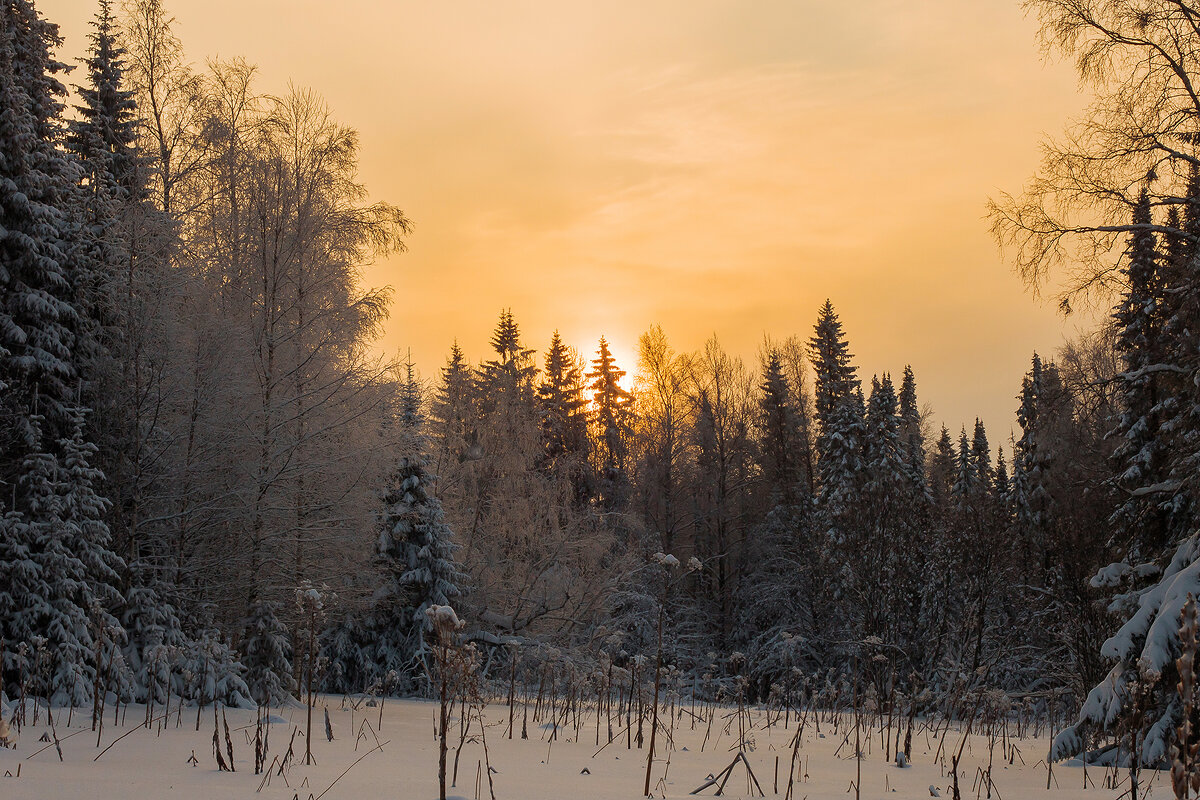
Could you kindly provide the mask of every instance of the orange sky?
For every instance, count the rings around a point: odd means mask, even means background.
[[[630,373],[637,334],[657,321],[679,349],[695,349],[712,333],[751,362],[764,333],[809,335],[818,306],[828,295],[841,315],[863,376],[913,364],[922,397],[953,430],[981,414],[995,443],[1008,438],[1022,374],[1032,350],[1053,351],[1086,320],[1060,320],[1051,303],[1033,300],[1002,259],[986,230],[984,201],[1001,189],[1016,191],[1034,169],[1043,132],[1055,133],[1084,105],[1067,64],[1044,65],[1017,0],[773,0],[443,1],[166,0],[192,61],[240,55],[259,65],[263,91],[282,91],[289,80],[323,94],[340,120],[361,130],[361,171],[374,196],[400,205],[417,224],[408,253],[371,267],[368,281],[395,287],[396,301],[383,345],[391,351],[410,347],[424,374],[434,376],[455,336],[473,360],[482,356],[500,308],[511,307],[531,347],[544,348],[554,328],[589,357],[602,333]],[[79,56],[92,0],[42,0],[40,8],[67,36],[63,57]]]

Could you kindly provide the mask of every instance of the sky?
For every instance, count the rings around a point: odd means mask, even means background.
[[[434,377],[456,338],[472,361],[482,358],[500,310],[511,307],[528,345],[543,352],[554,329],[589,358],[606,335],[621,366],[634,372],[637,336],[657,322],[680,351],[697,350],[711,334],[753,366],[763,337],[809,336],[819,307],[829,297],[843,320],[862,378],[913,365],[921,398],[953,430],[982,416],[995,443],[1009,438],[1021,379],[1033,350],[1050,354],[1094,320],[1087,313],[1066,319],[1024,287],[988,233],[985,202],[1002,190],[1016,192],[1037,167],[1040,143],[1086,106],[1068,63],[1046,63],[1018,0],[609,0],[605,3],[570,0],[338,0],[166,0],[191,61],[240,56],[258,65],[261,91],[282,93],[290,82],[324,95],[338,120],[361,132],[360,175],[374,198],[400,206],[416,225],[405,252],[368,267],[366,283],[393,287],[396,299],[381,346],[389,353],[409,352],[426,377]],[[65,59],[80,57],[94,0],[41,0],[41,12],[62,27]]]

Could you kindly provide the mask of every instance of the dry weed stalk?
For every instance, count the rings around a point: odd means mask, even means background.
[[[1194,712],[1196,687],[1195,678],[1197,643],[1197,611],[1195,597],[1189,593],[1181,614],[1181,624],[1179,634],[1181,654],[1176,663],[1179,675],[1177,690],[1182,702],[1182,718],[1178,728],[1171,771],[1172,786],[1177,800],[1196,796],[1200,791],[1200,766],[1197,762],[1197,752],[1200,748],[1200,742],[1192,728],[1192,716]],[[1132,756],[1135,760],[1138,755],[1135,751]]]

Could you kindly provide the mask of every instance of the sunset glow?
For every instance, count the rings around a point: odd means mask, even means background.
[[[501,308],[511,307],[529,346],[544,350],[555,327],[589,361],[600,331],[610,337],[622,368],[635,372],[634,344],[641,331],[659,322],[679,351],[695,350],[712,334],[751,364],[763,334],[809,336],[818,306],[833,299],[865,377],[912,362],[926,396],[952,430],[981,413],[998,433],[1012,425],[1012,390],[1034,349],[1052,353],[1077,326],[1026,293],[987,234],[984,203],[997,189],[1018,187],[1036,165],[1038,139],[1084,105],[1067,64],[1041,65],[1032,22],[1010,0],[897,2],[620,2],[597,7],[572,3],[384,3],[348,0],[334,14],[317,2],[177,0],[169,5],[192,62],[243,55],[258,66],[262,91],[282,92],[291,81],[324,95],[338,118],[361,131],[361,176],[375,197],[400,205],[416,224],[407,252],[374,265],[366,279],[395,287],[395,301],[382,345],[389,353],[411,350],[424,375],[434,377],[455,337],[473,361],[486,357],[487,338]],[[57,0],[48,9],[67,37],[62,56],[80,55],[92,0]]]
[[[1200,148],[1200,0],[443,0],[0,0],[0,770],[17,797],[222,797],[439,798],[548,800],[905,797],[1194,797],[1200,774]]]

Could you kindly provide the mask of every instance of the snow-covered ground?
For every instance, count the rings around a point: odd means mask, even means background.
[[[87,713],[76,713],[69,728],[61,712],[54,717],[64,759],[38,739],[48,730],[43,710],[38,725],[24,728],[16,749],[0,749],[0,798],[12,798],[254,798],[369,800],[375,797],[426,800],[437,797],[436,705],[418,700],[386,701],[380,726],[379,708],[350,708],[342,698],[326,698],[335,739],[327,742],[321,708],[314,715],[313,767],[301,764],[305,710],[301,707],[274,710],[268,761],[284,753],[293,737],[298,759],[284,775],[254,775],[254,711],[227,710],[236,772],[219,772],[212,752],[213,712],[207,708],[196,731],[196,709],[184,709],[180,726],[174,713],[164,730],[137,728],[145,710],[133,705],[124,715],[124,725],[113,727],[111,708],[99,750]],[[535,725],[530,714],[529,740],[520,740],[521,710],[518,704],[514,739],[507,739],[508,708],[497,704],[488,709],[487,743],[497,800],[579,800],[642,797],[647,751],[627,747],[624,733],[598,754],[595,711],[562,729],[552,743],[550,725]],[[933,786],[941,797],[950,798],[947,755],[935,762],[939,735],[922,726],[914,737],[912,766],[903,769],[885,761],[879,730],[863,735],[863,761],[854,759],[853,726],[844,718],[836,733],[827,719],[819,732],[809,718],[802,739],[793,798],[813,800],[854,797],[851,783],[861,765],[862,798],[925,798]],[[1116,790],[1106,785],[1111,775],[1096,766],[1085,771],[1077,766],[1055,765],[1052,789],[1047,792],[1046,739],[1015,739],[1014,765],[1008,765],[1003,743],[973,734],[966,745],[959,770],[963,798],[988,797],[982,771],[992,759],[993,796],[1007,800],[1040,797],[1058,800],[1117,797],[1129,789],[1126,776]],[[738,726],[734,709],[718,708],[710,728],[702,710],[678,713],[672,736],[659,736],[662,759],[655,764],[652,785],[655,797],[683,798],[728,765],[737,753]],[[789,728],[756,710],[747,739],[747,757],[767,797],[785,796],[796,717]],[[489,797],[481,743],[472,739],[462,748],[457,785],[447,795],[475,799],[478,778],[484,800]],[[1171,797],[1167,773],[1144,773],[1140,798]],[[736,766],[723,796],[752,797],[744,767]],[[952,730],[946,737],[946,749],[957,750],[961,734]],[[455,720],[449,758],[452,767],[460,728]],[[607,722],[601,721],[600,742],[608,741]],[[95,760],[99,751],[127,733],[125,737]]]

